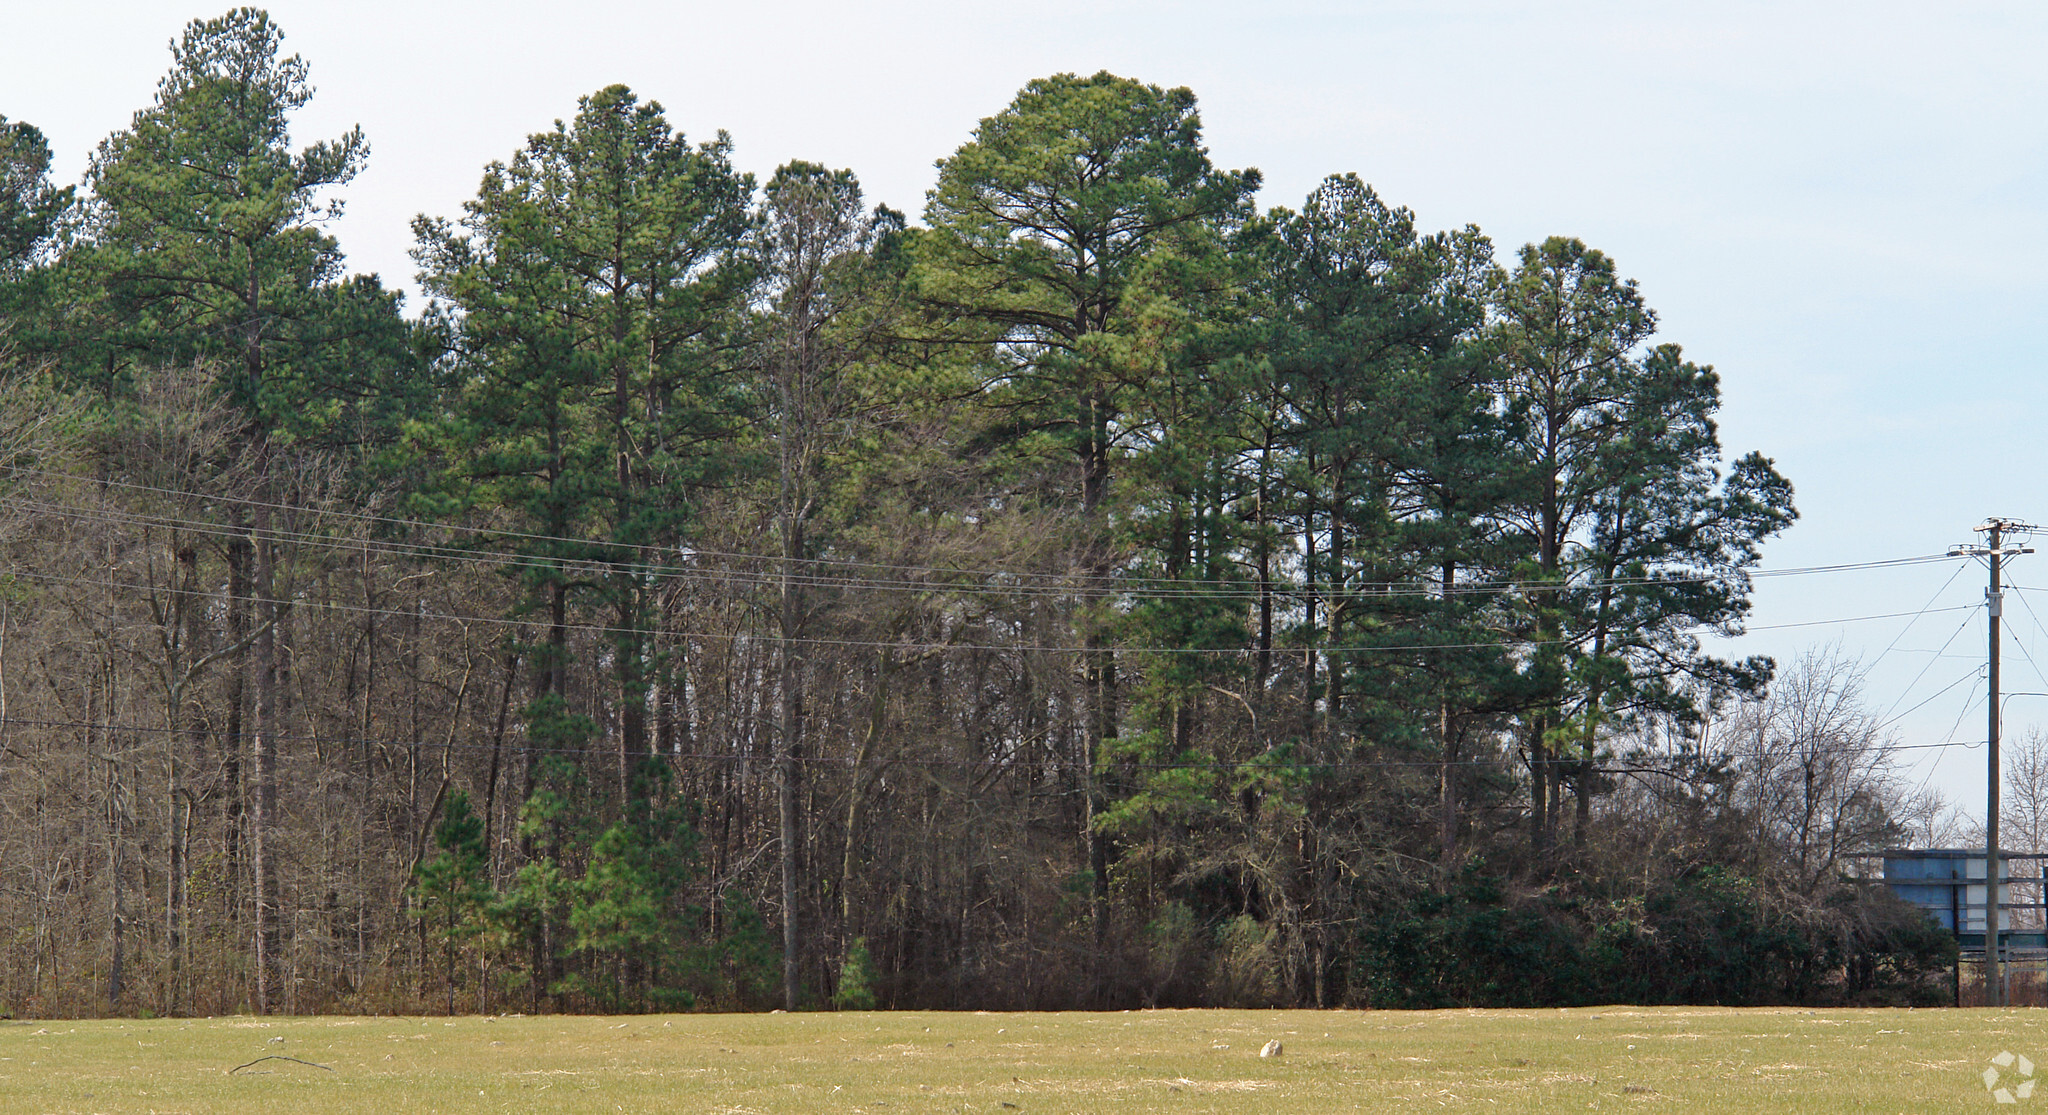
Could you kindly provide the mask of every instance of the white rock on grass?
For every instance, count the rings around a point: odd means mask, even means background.
[[[1271,1058],[1281,1056],[1283,1051],[1282,1043],[1276,1039],[1268,1042],[1262,1047],[1259,1054],[1260,1058]]]

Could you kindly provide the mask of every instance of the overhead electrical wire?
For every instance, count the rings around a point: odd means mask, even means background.
[[[1959,730],[1962,722],[1976,706],[1976,686],[1974,683],[1970,692],[1949,732],[1951,745],[1966,750],[1973,750],[1984,745],[1985,740],[1963,741],[1954,739],[1955,732]],[[1917,798],[1924,793],[1940,768],[1941,754],[1931,756],[1934,760],[1910,797]],[[1968,676],[1981,682],[1982,678],[1973,674]],[[1910,766],[1918,766],[1921,759],[1916,759]]]
[[[1844,623],[1873,621],[1906,617],[1912,617],[1956,611],[1976,611],[1980,606],[1972,604],[1938,608],[1924,608],[1916,612],[1896,612],[1864,616],[1836,618],[1765,625],[1745,626],[1742,634],[1763,631],[1834,625]]]
[[[806,576],[796,582],[813,586],[934,589],[997,596],[1073,595],[1076,583],[1098,583],[1125,595],[1142,595],[1148,582],[1209,599],[1257,595],[1241,580],[1169,580],[894,564],[832,558],[798,560],[803,566],[1017,579],[1003,586],[935,586],[928,582],[853,576]],[[470,548],[337,537],[320,532],[271,529],[272,537],[340,552],[417,556],[494,566],[638,570],[670,576],[694,576],[744,585],[780,585],[787,579],[781,572],[680,567],[672,561],[650,565],[484,551]],[[657,553],[665,557],[712,558],[775,565],[785,560],[778,556],[623,544],[441,524],[355,512],[328,511],[240,498],[213,496],[121,482],[108,485],[158,494],[353,521],[467,533],[486,538]],[[1951,554],[1935,554],[1875,561],[1677,577],[1623,578],[1594,582],[1471,581],[1457,584],[1457,592],[1510,592],[1811,575],[1909,566],[1951,560]],[[0,496],[0,501],[28,511],[96,521],[169,527],[215,537],[246,538],[250,532],[218,523]],[[490,745],[280,734],[279,741],[439,750],[488,750],[496,746],[516,752],[613,755],[617,748],[560,749],[517,743]],[[399,618],[538,627],[542,621],[302,600],[290,604]],[[1960,572],[1960,567],[1921,610],[1747,627],[1742,633],[1913,617],[1878,658],[1889,653],[1922,616],[1945,611],[1975,611],[1977,606],[1930,607]],[[1088,648],[1010,644],[908,643],[807,637],[791,641],[813,645],[1032,652],[1074,652]],[[1274,653],[1345,653],[1528,647],[1541,644],[1533,639],[1490,642],[1344,647],[1274,648]],[[214,600],[227,599],[220,593],[22,571],[15,575],[48,582],[149,592],[192,593]],[[109,732],[172,733],[190,730],[101,723],[0,717],[0,725],[93,729]],[[1426,581],[1345,584],[1344,591],[1374,596],[1441,596],[1443,587]],[[1389,760],[1322,762],[1288,760],[1289,765],[1325,769],[1444,766],[1443,760]],[[1117,647],[1119,653],[1256,654],[1257,648]],[[638,632],[671,638],[780,641],[770,634],[670,631]],[[676,751],[661,756],[680,760],[769,761],[772,756]],[[1248,762],[1135,764],[1136,769],[1242,769]],[[1938,750],[1978,745],[1953,739],[1936,744],[1872,746],[1848,751]],[[888,765],[929,764],[987,765],[993,758],[948,760],[898,758],[875,760]],[[1973,671],[1880,726],[1889,726],[1975,676]],[[97,484],[99,480],[10,466],[0,471]],[[625,629],[576,622],[567,628],[585,633],[618,634]],[[1314,583],[1280,585],[1281,595],[1317,590]],[[1499,765],[1512,759],[1457,760],[1458,765]],[[848,763],[851,758],[812,756],[805,762]],[[1927,671],[1925,667],[1894,703],[1894,710]],[[1231,592],[1189,590],[1198,585],[1228,586]],[[1715,629],[1701,626],[1682,633],[1697,634]],[[1960,625],[1936,657],[1961,633]]]
[[[1887,728],[1936,700],[1963,682],[1973,680],[1981,680],[1981,675],[1978,669],[1973,668],[1909,709],[1880,723],[1877,727],[1880,730]]]
[[[1246,656],[1268,653],[1282,655],[1308,653],[1334,655],[1480,649],[1514,649],[1550,645],[1569,645],[1590,638],[1504,639],[1486,641],[1329,646],[1222,647],[1146,646],[1123,645],[1092,647],[1061,644],[930,642],[842,639],[814,636],[785,637],[771,632],[702,631],[667,628],[627,628],[588,622],[563,623],[563,630],[596,635],[645,635],[659,638],[739,641],[831,647],[920,651],[975,651],[1032,653],[1076,653],[1106,649],[1120,654]],[[313,609],[401,619],[544,629],[552,625],[544,619],[476,615],[418,608],[392,608],[315,599],[297,598],[281,601],[296,609]],[[74,577],[21,569],[6,575],[47,583],[201,598],[210,601],[258,602],[259,597],[88,577]],[[1906,612],[1747,627],[1741,634],[1758,631],[1892,619]],[[1672,634],[1690,636],[1719,632],[1712,626],[1675,629]],[[1974,610],[1975,606],[1959,606],[1956,610]]]
[[[882,563],[839,558],[798,559],[798,567],[850,571],[836,574],[787,575],[780,556],[610,543],[462,525],[436,524],[366,513],[325,510],[232,497],[220,497],[123,482],[106,482],[110,486],[187,499],[290,512],[295,515],[469,534],[480,538],[658,554],[667,559],[658,565],[490,551],[432,543],[340,538],[325,532],[271,528],[267,536],[334,552],[404,556],[505,568],[640,572],[745,587],[796,585],[910,590],[1007,597],[1070,596],[1092,584],[1121,596],[1198,596],[1205,599],[1254,598],[1269,591],[1284,597],[1316,592],[1325,585],[1288,583],[1261,588],[1241,580],[1175,580]],[[1807,567],[1576,582],[1468,581],[1453,587],[1459,593],[1500,593],[1814,575],[1902,567],[1952,560],[1946,553]],[[211,521],[50,502],[6,494],[0,501],[32,513],[60,515],[88,521],[162,527],[229,539],[249,538],[249,530]],[[812,646],[922,650],[1073,653],[1088,648],[1054,645],[832,639],[812,636],[789,641]],[[396,618],[537,628],[542,621],[299,599],[290,604]],[[1975,611],[1975,605],[1933,609],[1932,605],[1961,573],[1961,565],[1920,610],[1746,627],[1742,633],[1912,617],[1878,658],[1888,655],[1923,616],[1944,611]],[[1280,647],[1272,653],[1354,654],[1473,649],[1513,649],[1569,641],[1507,640],[1484,642],[1335,647]],[[23,572],[16,575],[49,582],[143,592],[192,593],[214,600],[226,599],[225,593]],[[1346,583],[1342,591],[1375,598],[1442,596],[1441,584],[1412,582]],[[675,639],[780,642],[773,633],[654,630],[631,632]],[[1112,648],[1122,654],[1252,655],[1258,648],[1125,647]],[[944,577],[1003,578],[1001,585],[946,584],[852,573],[861,570]],[[1932,659],[1887,711],[1885,727],[1929,704],[1972,675],[1957,679],[1896,717],[1889,715],[1932,667]],[[91,478],[13,467],[1,472],[96,484]],[[688,564],[707,558],[766,566],[762,569],[711,568]],[[622,634],[628,629],[576,622],[566,628],[584,633]],[[379,746],[482,748],[487,745],[438,745],[381,740]],[[1441,761],[1375,762],[1377,766],[1442,766]],[[281,737],[329,743],[350,742],[326,737]],[[1699,634],[1717,630],[1699,626],[1676,633]],[[711,759],[725,756],[677,754],[673,757]],[[1960,626],[1936,655],[1942,654],[1961,631]],[[143,730],[105,724],[107,730]],[[1888,750],[1917,750],[1921,747],[1890,746]],[[612,754],[608,749],[587,749],[591,754]],[[1957,746],[1952,741],[1927,748]]]
[[[2042,668],[2032,655],[2025,641],[2015,639],[2015,643],[2034,670],[2044,689],[2048,691],[2048,674],[2044,674]],[[2008,585],[2008,587],[2019,600],[2028,613],[2037,632],[2042,630],[2042,622],[2019,585]]]
[[[951,595],[1067,596],[1094,591],[1065,574],[1022,573],[1004,569],[932,569],[947,576],[1001,578],[1005,584],[981,585],[844,575],[787,574],[774,567],[785,560],[773,555],[721,555],[748,561],[765,568],[622,562],[599,558],[494,552],[429,543],[354,538],[274,526],[264,529],[266,537],[341,552],[393,555],[552,572],[620,573],[688,579],[705,579],[756,585],[942,591]],[[1943,555],[1807,568],[1597,579],[1559,582],[1474,580],[1454,583],[1451,594],[1506,594],[1619,587],[1694,584],[1754,577],[1808,575],[1949,560]],[[1273,581],[1262,587],[1247,580],[1217,581],[1078,577],[1106,586],[1099,590],[1121,596],[1215,600],[1327,594],[1328,582]],[[222,523],[27,499],[17,495],[3,495],[0,503],[33,513],[109,523],[164,527],[222,539],[247,540],[252,530]],[[1438,598],[1445,594],[1440,582],[1345,582],[1337,591],[1374,600],[1403,597]],[[557,543],[608,549],[610,543],[552,538]],[[673,555],[694,561],[710,551],[676,550]],[[798,565],[814,565],[824,559],[792,559]],[[881,569],[914,568],[882,565]]]
[[[1966,615],[1963,620],[1905,688],[1899,691],[1898,695],[1881,716],[1880,728],[1889,726],[1899,719],[1892,715],[1941,656],[1968,625],[1971,617]],[[1968,606],[1969,611],[1974,612],[1977,606]]]
[[[741,553],[639,543],[612,542],[460,524],[438,523],[419,519],[306,507],[300,505],[205,493],[35,469],[17,465],[0,465],[0,475],[22,475],[173,496],[186,499],[414,528],[439,529],[491,538],[643,551],[669,557],[683,551],[697,556],[754,561],[795,561],[799,563],[942,574],[1004,573],[1008,575],[1056,579],[1065,585],[1088,575],[1007,570],[999,571],[878,562],[848,558],[784,558],[779,555]],[[1778,570],[1749,570],[1742,575],[1755,578],[1901,566],[1952,560],[1956,555],[1941,553],[1902,558]],[[1154,579],[1169,585],[1207,584],[1240,586],[1241,579]],[[1537,583],[1510,581],[1476,581],[1464,583],[1482,586],[1511,586]],[[1125,584],[1131,579],[1118,574],[1091,578],[1115,584]],[[1377,585],[1391,587],[1410,586],[1416,582],[1382,582]],[[1373,583],[1361,583],[1359,587],[1375,587]],[[1610,583],[1633,583],[1624,579]]]
[[[1900,631],[1878,656],[1865,666],[1865,670],[1874,670],[1898,645],[1914,627],[1920,617],[1930,613],[1934,604],[1956,581],[1967,566],[1959,562],[1947,580],[1931,595],[1919,611],[1914,614],[1914,618],[1902,627]]]
[[[1504,766],[1518,761],[1512,756],[1453,760],[1431,759],[1344,759],[1324,760],[1296,757],[1284,748],[1272,748],[1238,760],[1128,761],[1115,764],[1122,770],[1210,770],[1240,772],[1264,766],[1268,769],[1303,768],[1322,770]],[[492,744],[276,732],[265,737],[277,743],[302,743],[354,747],[381,747],[403,752],[504,752],[524,754],[619,757],[620,747],[563,748],[514,741]],[[104,735],[199,736],[222,741],[252,738],[260,734],[247,730],[235,734],[204,728],[135,725],[103,721],[49,719],[0,716],[0,726],[96,731]],[[1022,750],[976,757],[868,756],[865,762],[878,766],[943,767],[983,767],[1000,762],[1038,763]],[[773,764],[792,757],[767,752],[710,752],[677,750],[647,752],[641,757],[681,761]],[[1833,754],[1860,754],[1973,747],[1978,744],[1951,739],[1927,744],[1878,744],[1834,749]],[[799,763],[847,767],[861,761],[853,755],[808,755],[794,757]],[[1602,767],[1603,772],[1623,771],[1656,772],[1664,768],[1632,767]]]
[[[744,563],[884,571],[940,577],[1004,577],[1015,582],[993,591],[1015,594],[1042,590],[1066,594],[1093,586],[1101,591],[1146,595],[1255,596],[1262,590],[1243,579],[1162,578],[985,568],[975,569],[889,563],[847,558],[799,558],[579,538],[442,523],[185,491],[13,466],[0,466],[0,475],[30,476],[152,493],[201,502],[285,511],[292,514],[473,535],[477,537],[660,555],[661,563],[617,562],[597,558],[507,554],[429,543],[408,543],[361,539],[346,544],[360,549],[502,563],[519,562],[688,575],[673,562],[680,557]],[[1517,580],[1475,580],[1455,583],[1455,593],[1523,592],[1780,577],[1897,567],[1953,560],[1947,553],[1900,558],[1799,568],[1719,571],[1699,574],[1556,582]],[[10,494],[0,499],[57,514],[101,514],[117,521],[158,523],[222,537],[246,537],[249,531],[218,523],[34,501]],[[1373,596],[1441,596],[1442,585],[1425,581],[1341,582],[1336,591]],[[330,535],[271,527],[273,536],[337,547],[341,543]],[[871,576],[841,578],[812,574],[807,584],[890,585],[891,579]],[[1330,582],[1284,585],[1288,592],[1330,592]],[[781,582],[781,573],[725,570],[719,572]],[[896,587],[930,589],[929,581],[896,578]]]
[[[1947,649],[1968,625],[1971,617],[1965,616],[1962,622],[1943,644],[1933,652],[1921,670],[1896,698],[1876,728],[1881,731],[1940,698],[1965,681],[1978,678],[1978,671],[1975,667],[1905,711],[1895,716],[1891,715],[1932,667],[1945,656]],[[1864,669],[1873,669],[1889,655],[1915,626],[1921,616],[1946,611],[1976,612],[1981,605],[1971,604],[1938,609],[1932,606],[1953,585],[1967,565],[1959,563],[1951,574],[1878,656]],[[1914,792],[1915,796],[1922,793],[1938,768],[1938,762],[1929,768],[1926,775]],[[1952,737],[1962,721],[1960,716],[1948,734]],[[1967,698],[1964,705],[1964,715],[1973,703]]]

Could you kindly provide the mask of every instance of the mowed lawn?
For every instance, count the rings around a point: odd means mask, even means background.
[[[1686,1110],[1721,1115],[1760,1112],[2048,1110],[2048,1012],[1969,1010],[1831,1010],[1608,1007],[1570,1010],[1393,1012],[1219,1011],[1017,1014],[926,1012],[732,1015],[110,1020],[0,1023],[0,1111],[19,1112],[519,1112],[1241,1112]],[[2041,1062],[2042,1094],[1998,1105],[1981,1075],[2001,1051]],[[2024,1080],[2014,1060],[2000,1082],[2015,1089]],[[1280,1057],[1258,1056],[1268,1040],[1283,1042]]]

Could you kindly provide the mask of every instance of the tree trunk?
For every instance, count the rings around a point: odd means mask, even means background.
[[[278,741],[277,652],[275,577],[276,543],[270,538],[270,509],[260,504],[255,510],[255,591],[259,628],[253,650],[256,691],[255,729],[252,739],[252,805],[251,852],[253,872],[255,926],[255,1012],[268,1015],[276,1004],[278,894],[274,844],[277,824],[276,762]]]
[[[884,730],[890,679],[895,667],[893,648],[885,647],[878,653],[873,684],[869,700],[868,721],[855,754],[849,778],[848,805],[839,884],[841,941],[849,945],[854,938],[853,894],[859,851],[860,825],[865,796],[864,779],[866,764],[879,745]]]
[[[796,580],[796,563],[803,549],[799,478],[791,474],[801,457],[789,444],[794,417],[785,414],[782,478],[781,482],[782,556],[779,591],[778,696],[778,833],[783,913],[783,1008],[793,1011],[799,1008],[801,994],[802,880],[801,768],[805,709],[802,690],[802,652],[798,641],[804,622],[804,592]]]
[[[1550,829],[1549,816],[1551,767],[1548,760],[1544,737],[1548,719],[1539,711],[1531,718],[1528,728],[1528,747],[1530,774],[1531,814],[1531,840],[1533,850],[1539,853],[1546,851]]]
[[[126,942],[125,877],[126,866],[124,860],[125,831],[122,801],[123,789],[119,762],[110,760],[108,764],[109,781],[108,794],[110,901],[111,952],[106,991],[109,1013],[120,1012],[124,989]]]
[[[247,649],[252,627],[253,595],[252,584],[253,548],[247,535],[248,521],[237,512],[234,536],[226,547],[229,570],[227,608],[228,637],[233,645],[245,648],[235,654],[234,668],[229,671],[224,731],[219,748],[224,808],[224,868],[223,913],[230,923],[239,924],[244,907],[240,887],[247,876],[247,789],[243,775],[243,753],[248,744],[248,677],[255,656]]]

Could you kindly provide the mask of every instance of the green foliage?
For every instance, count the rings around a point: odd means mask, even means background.
[[[757,907],[740,891],[734,889],[722,896],[723,934],[708,944],[703,979],[710,993],[704,997],[737,1009],[763,1009],[777,1002],[781,984],[781,946]]]
[[[1216,950],[1210,990],[1211,1001],[1220,1005],[1243,1007],[1269,1006],[1273,1003],[1279,991],[1279,963],[1275,948],[1277,935],[1273,928],[1245,913],[1226,919],[1216,932]]]
[[[1846,955],[1841,958],[1844,972],[1844,997],[1850,1004],[1870,1006],[1940,1006],[1952,1001],[1947,985],[1959,951],[1958,941],[1918,907],[1899,898],[1887,886],[1861,881],[1839,888],[1830,905],[1848,926]]]
[[[472,812],[466,792],[455,790],[449,797],[434,832],[436,855],[418,865],[410,891],[412,916],[427,923],[442,944],[451,997],[457,955],[488,931],[486,915],[495,896],[489,881],[483,821]]]
[[[288,118],[308,103],[313,91],[303,59],[280,55],[283,32],[259,9],[239,8],[217,19],[191,22],[172,47],[173,69],[158,85],[156,102],[97,148],[87,177],[91,191],[80,243],[67,254],[67,266],[106,301],[88,306],[108,323],[107,341],[122,354],[168,362],[216,355],[228,360],[225,388],[241,409],[264,428],[294,434],[308,433],[307,386],[300,377],[303,350],[318,343],[321,291],[340,277],[341,250],[317,225],[339,214],[340,202],[323,198],[323,190],[349,182],[364,164],[369,148],[359,129],[294,151]]]
[[[1560,1006],[1614,1002],[1749,1005],[1859,1001],[1925,1003],[1941,995],[1945,965],[1953,961],[1954,943],[1917,910],[1897,911],[1898,902],[1881,888],[1844,880],[1832,890],[1831,906],[1869,927],[1859,932],[1828,924],[1797,924],[1759,906],[1756,885],[1710,865],[1634,895],[1602,901],[1559,887],[1510,898],[1499,880],[1474,866],[1449,893],[1428,892],[1380,911],[1358,938],[1359,991],[1368,1005],[1389,1007]]]
[[[620,994],[676,990],[678,961],[688,943],[693,919],[682,903],[683,890],[692,873],[695,836],[683,809],[671,803],[638,818],[606,826],[589,850],[583,875],[575,884],[568,915],[571,953],[591,953],[621,965]]]
[[[875,977],[874,966],[864,938],[856,937],[849,947],[839,969],[837,982],[831,1000],[834,1007],[841,1010],[874,1010],[878,1003],[872,985]]]
[[[1201,979],[1208,954],[1208,936],[1195,911],[1184,902],[1170,901],[1160,908],[1146,927],[1146,952],[1150,966],[1147,983],[1154,990],[1148,1002],[1151,1006],[1192,1005],[1206,1001]]]
[[[1260,180],[1257,171],[1217,172],[1201,146],[1194,94],[1100,73],[1086,79],[1064,74],[1031,82],[1004,112],[981,121],[972,140],[939,164],[939,178],[926,207],[927,232],[914,240],[913,290],[966,334],[994,346],[989,392],[1027,444],[1049,442],[1082,461],[1080,503],[1092,512],[1105,496],[1113,442],[1124,430],[1120,417],[1162,365],[1161,329],[1174,319],[1164,305],[1160,271],[1169,254],[1215,252],[1213,230],[1241,222]]]
[[[1504,466],[1513,488],[1496,514],[1529,538],[1519,572],[1557,587],[1528,595],[1517,622],[1535,643],[1522,674],[1531,707],[1525,719],[1539,785],[1559,772],[1574,779],[1581,806],[1600,790],[1592,767],[1603,728],[1651,714],[1697,722],[1700,692],[1758,692],[1772,670],[1768,659],[1725,662],[1703,653],[1696,631],[1737,626],[1749,608],[1746,579],[1705,574],[1753,567],[1762,541],[1791,525],[1791,486],[1757,453],[1741,457],[1724,478],[1713,416],[1720,400],[1713,370],[1686,362],[1675,344],[1647,347],[1657,321],[1632,281],[1621,280],[1611,259],[1576,240],[1556,236],[1523,248],[1515,271],[1497,276],[1492,301],[1497,321],[1488,338],[1502,369],[1506,437]],[[1568,760],[1557,772],[1545,755]]]
[[[739,250],[753,227],[750,177],[732,171],[727,137],[693,146],[671,129],[660,106],[613,85],[581,99],[574,120],[533,136],[509,163],[493,163],[459,226],[422,217],[414,225],[426,289],[452,309],[464,369],[445,405],[410,425],[407,438],[428,484],[416,507],[438,519],[477,511],[510,527],[500,544],[524,558],[512,567],[526,592],[517,610],[543,614],[549,638],[531,651],[545,684],[528,721],[538,728],[572,663],[567,630],[572,608],[602,606],[624,753],[647,755],[646,696],[665,666],[653,635],[663,554],[677,554],[702,493],[744,455],[719,446],[739,433],[751,396],[722,360],[738,340],[752,267]]]
[[[754,357],[760,365],[756,411],[772,418],[773,471],[775,519],[784,557],[804,559],[842,543],[841,534],[871,511],[863,491],[868,475],[899,457],[884,441],[890,419],[912,406],[918,394],[914,373],[888,358],[902,314],[896,287],[904,216],[884,207],[865,210],[861,186],[853,173],[795,161],[778,168],[765,187],[760,222],[748,252],[766,298],[749,323]]]
[[[547,535],[596,534],[592,546],[539,547],[543,557],[627,561],[638,557],[603,545],[637,546],[671,540],[690,514],[694,487],[716,476],[729,457],[699,451],[705,440],[729,435],[741,400],[736,382],[720,375],[715,356],[730,337],[750,273],[735,251],[753,224],[745,204],[753,182],[730,168],[728,138],[693,146],[671,130],[658,103],[642,103],[621,85],[581,98],[574,121],[533,136],[510,163],[493,163],[459,227],[425,217],[414,223],[427,289],[457,309],[470,372],[451,410],[414,428],[415,439],[445,466],[444,482],[462,503],[510,510]]]
[[[1356,988],[1365,1005],[1404,1008],[1461,1005],[1513,1006],[1537,1003],[1563,1005],[1582,1001],[1582,942],[1537,903],[1507,903],[1494,880],[1469,874],[1452,894],[1420,893],[1411,902],[1386,909],[1360,933]]]
[[[493,894],[486,875],[487,864],[483,821],[472,812],[466,792],[457,789],[449,797],[433,833],[437,854],[418,866],[412,890],[414,916],[434,922],[437,932],[451,939],[473,936],[482,929],[476,920]]]
[[[71,203],[73,189],[53,187],[48,176],[52,153],[40,131],[26,122],[10,122],[0,115],[0,282],[12,281],[37,262],[55,234],[58,218]]]
[[[706,978],[706,967],[722,967],[721,949],[744,949],[745,941],[704,944],[700,939],[701,913],[689,903],[688,889],[696,875],[696,833],[689,804],[673,796],[658,770],[645,775],[650,781],[622,818],[605,824],[591,816],[590,788],[576,763],[555,753],[540,760],[535,788],[521,809],[521,833],[534,850],[534,858],[521,866],[509,888],[487,911],[498,949],[514,970],[510,984],[562,998],[580,997],[608,1010],[683,1009],[694,1005],[702,991],[725,1000],[732,990]],[[737,937],[758,930],[758,919],[743,915]],[[574,718],[556,716],[556,729],[579,730]],[[728,974],[737,981],[749,978],[742,963]]]
[[[57,700],[97,701],[149,676],[164,690],[165,766],[219,760],[222,780],[241,778],[233,730],[269,743],[330,720],[389,735],[392,676],[410,686],[411,739],[445,716],[447,784],[486,785],[517,826],[489,849],[468,794],[450,791],[412,879],[364,878],[359,894],[405,893],[411,919],[379,912],[442,962],[451,1008],[462,958],[554,1009],[753,1008],[833,972],[842,1010],[974,989],[1051,1002],[1490,1004],[1912,1000],[1953,953],[1912,913],[1820,865],[1788,889],[1759,821],[1725,796],[1737,765],[1697,750],[1711,701],[1758,692],[1774,664],[1708,655],[1700,632],[1740,627],[1761,544],[1793,521],[1792,488],[1761,454],[1722,459],[1717,374],[1656,337],[1656,313],[1610,257],[1566,236],[1527,246],[1504,268],[1477,228],[1430,234],[1355,174],[1326,177],[1296,209],[1254,210],[1259,173],[1213,165],[1192,93],[1104,73],[1036,79],[940,163],[921,229],[866,201],[852,172],[791,160],[756,193],[724,133],[694,144],[624,85],[598,89],[486,172],[458,218],[414,222],[429,307],[414,321],[376,276],[343,276],[341,247],[321,229],[369,154],[359,130],[304,147],[290,133],[313,88],[267,13],[248,7],[186,26],[153,101],[95,152],[82,204],[49,183],[49,146],[35,129],[0,119],[0,345],[7,345],[0,464],[48,470],[87,455],[99,478],[108,603],[68,601],[81,628],[152,631],[155,646],[92,682],[38,662]],[[248,496],[285,506],[312,449],[352,464],[347,487],[420,552],[250,577]],[[122,855],[182,821],[197,835],[191,899],[243,934],[247,784],[112,818]],[[1621,746],[1710,777],[1594,811],[1617,787],[1599,759]],[[469,663],[505,655],[487,784],[479,764]],[[420,800],[408,795],[365,840],[402,865],[417,853]],[[59,595],[27,561],[0,578],[0,602]],[[1894,824],[1877,792],[1854,801],[1861,849]],[[51,517],[30,513],[7,558],[60,542]],[[204,492],[205,508],[118,507],[134,485],[155,497]],[[507,645],[456,622],[487,609],[512,626]],[[290,547],[255,551],[290,565],[318,547],[293,524]],[[1637,840],[1631,808],[1687,832]],[[264,621],[274,656],[252,671],[247,636]],[[1566,805],[1582,818],[1573,848],[1549,840]],[[246,680],[277,676],[290,700],[251,696]],[[364,746],[364,794],[393,783]],[[150,591],[131,615],[112,602],[137,577]],[[771,843],[790,897],[767,902]],[[229,946],[206,976],[247,965]]]

